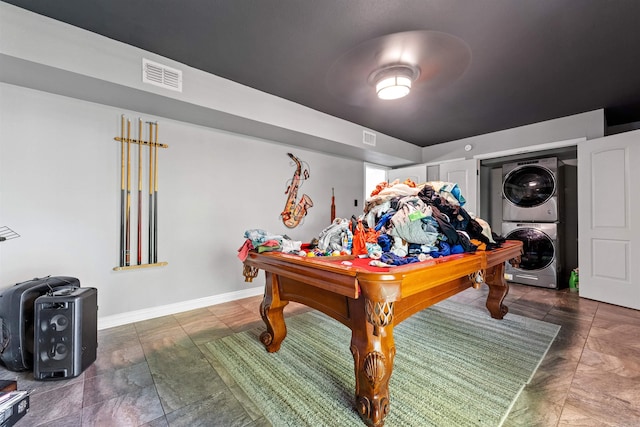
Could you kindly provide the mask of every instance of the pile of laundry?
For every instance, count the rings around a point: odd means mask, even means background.
[[[379,183],[365,203],[364,213],[359,217],[337,218],[308,244],[292,240],[286,236],[273,234],[261,229],[245,230],[245,242],[238,250],[238,256],[243,262],[252,250],[259,252],[276,251],[297,254],[301,256],[325,256],[348,255],[371,258],[370,264],[380,267],[405,264],[448,255],[492,249],[499,246],[505,239],[492,232],[488,223],[465,210],[463,206],[466,202],[457,184],[445,182],[429,182],[419,185],[408,179],[401,183],[397,181],[390,184],[386,182]]]
[[[409,180],[401,183],[397,181],[390,184],[384,182],[379,184],[366,201],[363,215],[358,218],[354,217],[350,219],[338,218],[320,234],[317,244],[318,251],[348,253],[358,256],[367,256],[377,261],[372,265],[399,265],[453,254],[491,249],[499,246],[504,239],[492,232],[488,223],[463,209],[465,201],[457,184],[445,182],[429,182],[419,185]]]
[[[286,236],[273,234],[261,229],[251,229],[245,231],[244,235],[245,241],[242,246],[238,249],[238,258],[244,262],[251,250],[255,250],[260,253],[274,251],[289,253],[297,253],[301,251],[302,241],[295,241]]]

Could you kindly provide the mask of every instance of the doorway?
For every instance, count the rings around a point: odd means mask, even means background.
[[[562,206],[558,213],[558,258],[560,262],[558,276],[559,289],[567,286],[571,270],[578,267],[578,225],[577,218],[578,214],[577,199],[577,145],[480,160],[480,195],[481,217],[487,219],[495,233],[503,236],[510,230],[503,230],[503,224],[506,220],[503,216],[503,166],[527,160],[533,160],[554,157],[558,159],[558,170],[561,186],[558,191],[562,193]]]

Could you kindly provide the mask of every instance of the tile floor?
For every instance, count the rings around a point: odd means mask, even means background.
[[[32,390],[30,411],[17,426],[250,426],[254,427],[270,425],[246,396],[230,380],[219,375],[204,346],[206,342],[262,324],[258,311],[260,297],[254,297],[174,315],[99,331],[98,359],[77,378],[48,382],[34,382],[32,373],[16,373],[0,368],[0,379],[18,379],[19,389]],[[557,291],[512,284],[506,303],[511,312],[563,325],[559,335],[533,379],[520,396],[504,425],[511,426],[640,426],[640,311],[632,310],[579,298],[576,293],[565,290]],[[473,305],[483,306],[487,291],[469,289],[453,298]],[[307,309],[292,302],[285,311],[291,316]]]

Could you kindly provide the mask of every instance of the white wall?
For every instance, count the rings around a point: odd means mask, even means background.
[[[317,236],[330,220],[331,187],[335,188],[337,215],[341,217],[362,213],[363,162],[345,159],[189,124],[11,85],[0,83],[0,223],[17,231],[21,237],[0,244],[0,287],[45,275],[67,275],[80,278],[82,286],[98,287],[99,318],[102,326],[123,323],[133,311],[132,321],[162,306],[168,311],[178,311],[181,303],[200,300],[203,305],[215,301],[215,295],[236,295],[252,288],[258,293],[263,282],[245,283],[241,274],[242,263],[235,257],[246,229],[261,228],[305,241]],[[119,261],[120,181],[120,144],[112,139],[120,134],[120,115],[159,122],[159,141],[170,146],[160,151],[159,172],[159,261],[167,261],[169,266],[128,271],[112,271]],[[286,152],[291,152],[310,165],[310,179],[304,182],[299,192],[309,194],[315,204],[302,226],[288,230],[279,218],[287,196],[283,193],[294,171]],[[136,190],[131,201],[137,205]],[[147,193],[143,213],[145,217]]]
[[[330,220],[331,190],[334,186],[338,217],[362,213],[363,160],[383,164],[405,164],[420,156],[419,147],[379,134],[377,148],[363,147],[361,127],[115,41],[27,11],[5,3],[0,3],[0,226],[8,225],[22,236],[0,244],[0,288],[41,275],[76,275],[84,285],[99,288],[99,327],[105,327],[260,293],[262,283],[244,284],[236,251],[243,241],[242,235],[247,228],[262,228],[301,240],[315,238]],[[111,269],[119,262],[120,178],[120,148],[113,138],[119,135],[120,116],[124,113],[134,121],[138,118],[160,122],[160,141],[171,146],[160,154],[159,260],[169,262],[167,267],[116,272]],[[278,216],[286,203],[285,186],[295,171],[286,153],[291,152],[310,165],[312,175],[299,190],[309,195],[315,203],[304,223],[293,231],[283,226]],[[154,60],[184,71],[183,94],[141,83],[141,58]]]
[[[483,155],[533,146],[581,138],[592,139],[604,137],[605,128],[604,109],[588,112],[528,125],[431,146],[422,148],[422,162],[430,163],[453,159],[464,158],[468,159],[478,155]],[[465,150],[466,145],[472,146],[469,151]]]

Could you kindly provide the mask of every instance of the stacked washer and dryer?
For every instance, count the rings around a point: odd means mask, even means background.
[[[505,269],[505,279],[512,282],[549,288],[558,288],[561,270],[559,229],[563,187],[560,184],[559,163],[556,157],[523,161],[502,165],[502,196],[503,214],[502,233],[505,238],[511,240],[519,240],[523,242],[523,253],[519,267],[516,268],[507,263]]]

